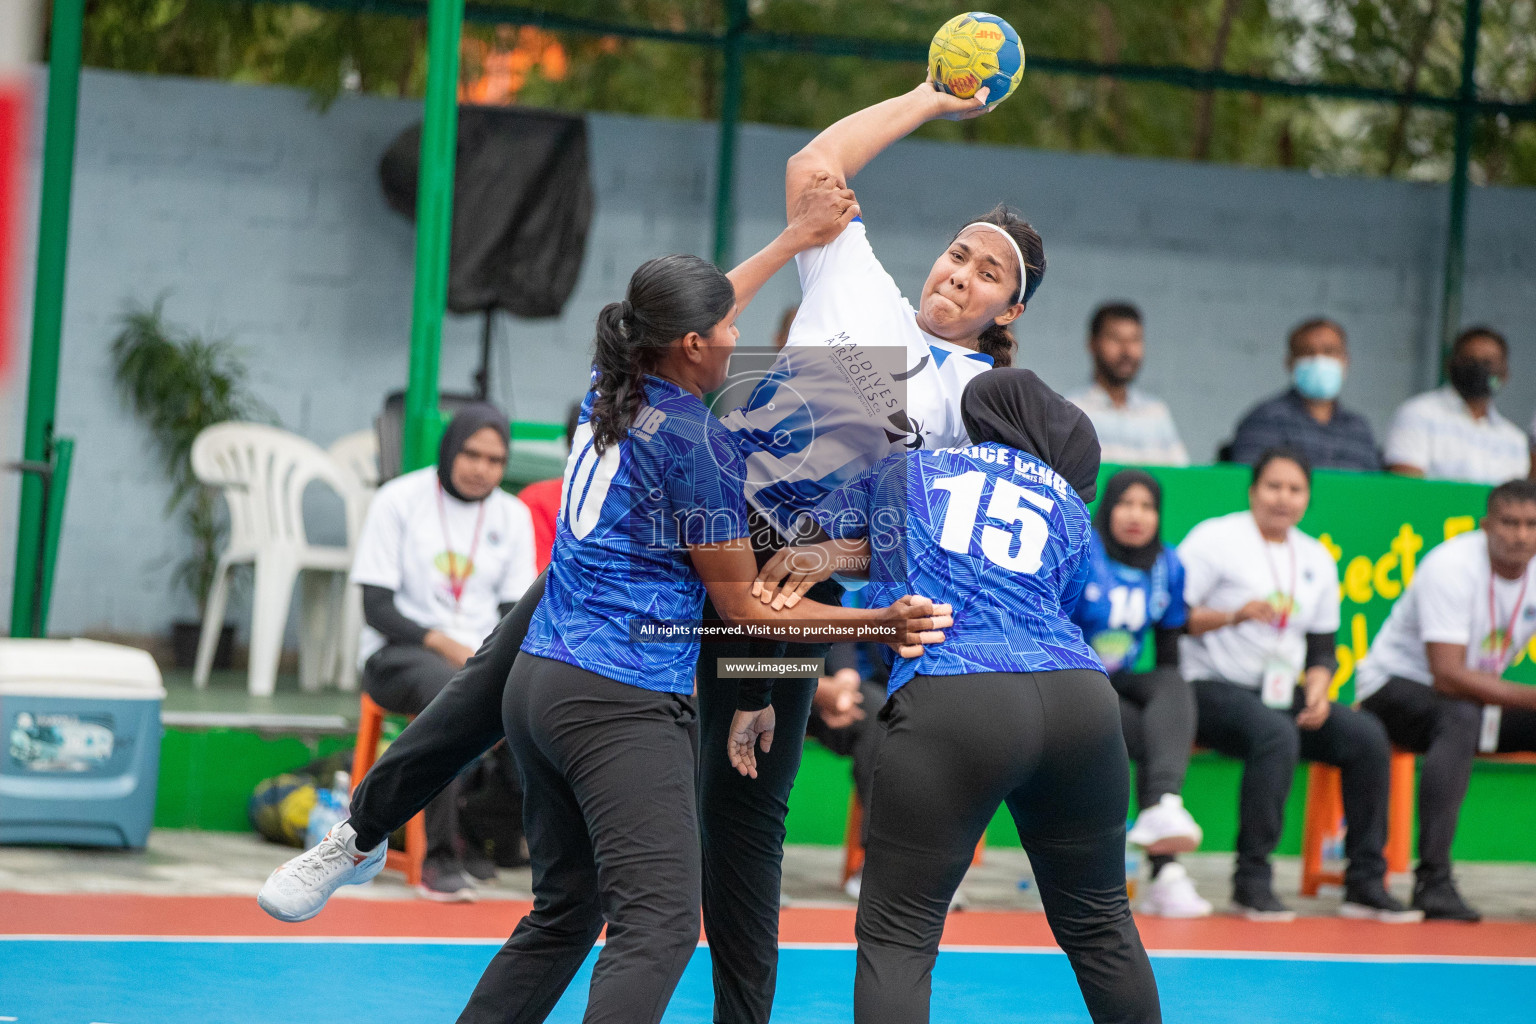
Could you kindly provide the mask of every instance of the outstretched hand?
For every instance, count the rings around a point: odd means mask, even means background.
[[[730,762],[744,777],[757,778],[756,755],[758,747],[766,754],[771,748],[775,725],[774,708],[770,705],[758,711],[737,710],[733,717],[727,743],[727,751]]]

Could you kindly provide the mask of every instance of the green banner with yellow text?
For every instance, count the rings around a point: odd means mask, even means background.
[[[1486,507],[1488,486],[1411,479],[1389,475],[1318,471],[1314,475],[1311,502],[1299,528],[1322,541],[1339,561],[1341,589],[1341,625],[1338,636],[1337,698],[1346,703],[1353,701],[1353,672],[1401,592],[1411,581],[1417,564],[1434,546],[1458,534],[1476,529]],[[1162,536],[1165,543],[1177,544],[1197,522],[1246,508],[1250,472],[1247,466],[1148,469],[1163,486]],[[1536,643],[1535,639],[1508,674],[1510,679],[1536,683]],[[1108,465],[1101,472],[1100,488],[1117,467]]]

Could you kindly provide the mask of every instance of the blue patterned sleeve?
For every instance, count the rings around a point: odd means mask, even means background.
[[[1157,624],[1159,628],[1174,630],[1186,626],[1188,621],[1188,607],[1184,597],[1185,581],[1184,567],[1175,550],[1170,547],[1165,547],[1160,557],[1166,560],[1168,575],[1169,605]]]
[[[665,484],[678,525],[680,542],[689,546],[721,543],[749,535],[747,506],[741,490],[746,468],[729,432],[710,415],[703,423],[703,443],[674,449]]]

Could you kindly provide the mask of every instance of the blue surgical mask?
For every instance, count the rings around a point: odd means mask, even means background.
[[[1319,355],[1297,360],[1293,367],[1293,382],[1298,391],[1308,400],[1331,400],[1336,398],[1341,390],[1344,378],[1344,363],[1336,357]]]

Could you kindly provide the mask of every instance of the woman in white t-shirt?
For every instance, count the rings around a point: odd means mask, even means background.
[[[492,405],[481,403],[461,409],[444,431],[437,464],[402,475],[384,485],[371,502],[358,543],[351,578],[363,591],[365,627],[359,647],[364,690],[381,706],[394,713],[418,715],[472,655],[535,578],[534,531],[528,507],[500,488],[509,448],[507,417]],[[425,808],[428,847],[422,871],[421,894],[440,900],[470,900],[476,896],[458,840],[457,785],[452,783]],[[471,857],[468,867],[484,878],[492,873],[484,854]],[[509,782],[515,773],[505,762]]]
[[[1252,920],[1290,920],[1295,914],[1273,894],[1270,856],[1280,838],[1284,806],[1299,758],[1331,764],[1342,769],[1348,864],[1341,916],[1396,922],[1422,919],[1388,894],[1383,883],[1390,752],[1385,730],[1375,718],[1328,700],[1336,665],[1335,639],[1339,621],[1339,586],[1336,560],[1320,542],[1296,528],[1310,501],[1310,467],[1302,455],[1286,449],[1270,449],[1253,465],[1248,510],[1207,520],[1194,527],[1177,549],[1184,566],[1189,636],[1181,640],[1181,670],[1194,686],[1198,715],[1196,743],[1244,761],[1232,909]]]

